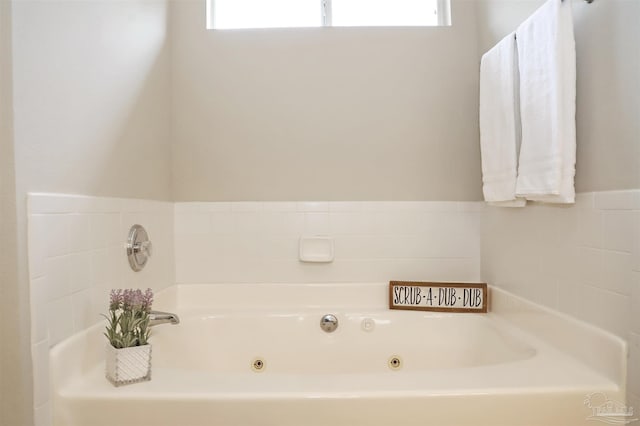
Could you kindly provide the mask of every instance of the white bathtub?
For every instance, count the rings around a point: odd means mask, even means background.
[[[153,381],[116,388],[104,380],[101,327],[94,328],[55,347],[51,353],[54,426],[149,425],[155,426],[282,426],[527,425],[569,426],[586,424],[591,411],[583,402],[591,392],[603,392],[614,400],[624,401],[624,344],[617,338],[534,306],[503,293],[493,292],[493,313],[483,315],[391,311],[385,308],[387,284],[311,285],[246,285],[178,286],[160,296],[156,307],[177,311],[182,320],[179,326],[163,325],[153,329]],[[341,323],[333,334],[320,330],[320,317],[328,312],[336,315]],[[393,358],[400,360],[400,368],[391,368],[389,362]],[[262,361],[263,368],[257,371],[253,367],[256,360]],[[536,328],[552,328],[536,336]],[[113,413],[118,413],[118,423],[113,422]]]

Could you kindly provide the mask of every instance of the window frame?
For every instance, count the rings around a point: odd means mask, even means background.
[[[296,28],[320,28],[333,27],[332,22],[332,0],[319,0],[319,4],[321,16],[321,25],[317,27],[313,26],[303,27],[257,27],[251,29]],[[437,26],[451,26],[451,21],[450,0],[437,0],[436,4],[437,10]],[[206,28],[210,30],[229,30],[226,28],[215,28],[214,23],[213,12],[215,0],[206,0]],[[400,27],[427,27],[427,25],[419,26],[397,26]],[[371,28],[384,27],[382,26],[369,26]],[[234,28],[237,29],[250,29],[248,28]]]

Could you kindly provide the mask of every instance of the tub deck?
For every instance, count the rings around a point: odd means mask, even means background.
[[[157,354],[151,381],[115,388],[104,379],[104,369],[100,359],[104,344],[100,326],[68,343],[80,351],[71,356],[64,346],[52,350],[53,371],[75,370],[75,374],[54,376],[54,426],[105,426],[114,424],[113,413],[118,413],[118,424],[122,426],[284,426],[455,426],[477,425],[498,426],[573,426],[593,424],[588,418],[593,411],[583,403],[589,394],[601,391],[613,400],[624,401],[623,385],[605,369],[599,369],[509,321],[508,316],[490,313],[482,319],[516,342],[526,342],[526,347],[513,349],[520,356],[511,356],[499,363],[483,362],[473,365],[443,368],[417,368],[409,363],[395,372],[382,363],[377,370],[332,371],[330,367],[301,372],[300,366],[307,362],[323,363],[321,354],[314,360],[306,360],[309,342],[299,341],[299,353],[305,356],[296,357],[296,339],[287,348],[293,359],[299,358],[301,363],[290,369],[273,367],[268,361],[263,372],[254,372],[247,368],[201,368],[198,356],[191,357],[192,362],[180,363],[182,356],[173,358],[162,355],[166,350],[164,338],[177,331],[169,325],[157,329]],[[252,355],[240,341],[233,356],[247,362]],[[225,348],[208,345],[206,338],[200,353],[204,359]],[[186,323],[199,316],[195,310],[182,311]],[[363,311],[364,316],[386,315],[388,311]],[[347,315],[337,310],[339,318]],[[311,336],[312,340],[326,336]],[[189,348],[198,352],[198,346]]]

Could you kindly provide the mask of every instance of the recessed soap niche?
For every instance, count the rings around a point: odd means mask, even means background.
[[[329,263],[334,261],[334,241],[332,237],[326,236],[302,236],[299,241],[299,259],[301,262],[316,263]]]

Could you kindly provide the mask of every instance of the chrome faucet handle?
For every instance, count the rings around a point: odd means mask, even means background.
[[[145,229],[140,225],[136,224],[131,227],[126,246],[126,251],[130,266],[136,272],[143,269],[152,253],[152,244]]]
[[[151,257],[153,252],[153,247],[152,242],[147,240],[147,241],[138,242],[134,244],[132,248],[134,254],[138,254],[139,253],[144,255],[148,257]]]

